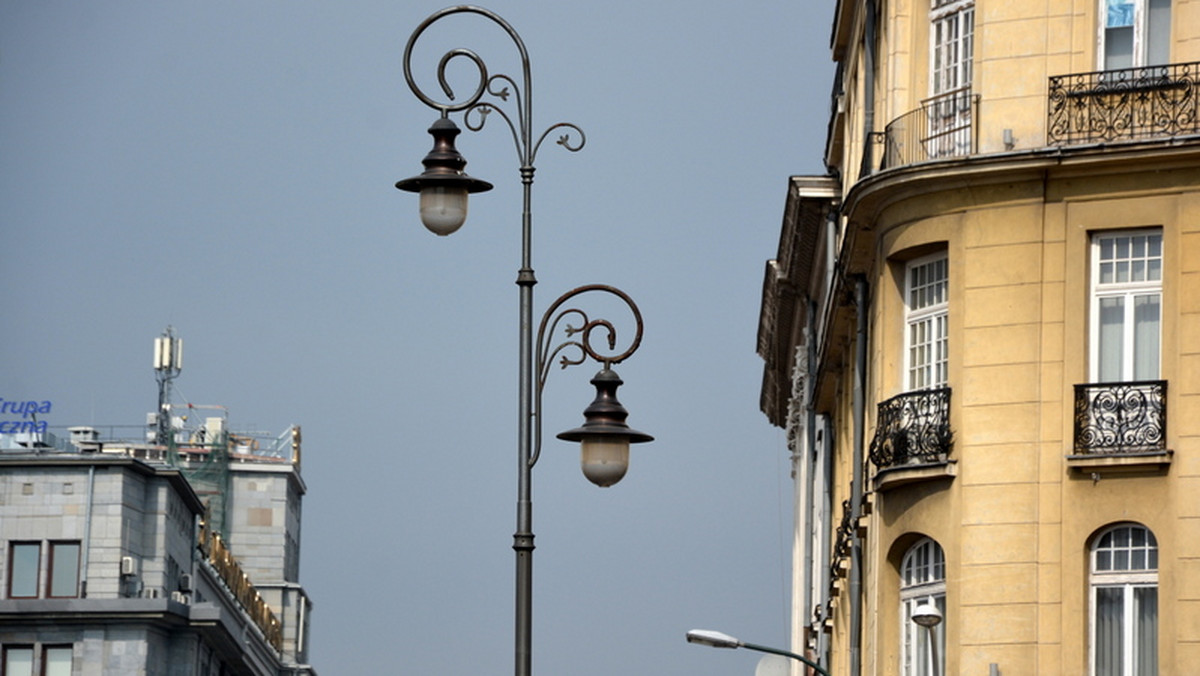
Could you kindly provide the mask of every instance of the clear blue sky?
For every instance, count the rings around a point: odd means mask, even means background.
[[[473,200],[468,224],[452,238],[436,238],[418,225],[416,198],[391,186],[419,170],[435,116],[405,86],[400,58],[410,31],[442,2],[170,2],[1,0],[0,8],[0,298],[0,398],[53,401],[50,425],[137,425],[155,405],[151,341],[170,323],[187,344],[175,401],[226,405],[233,428],[278,431],[295,422],[304,428],[306,482],[301,580],[315,600],[311,659],[321,674],[502,674],[511,672],[514,501],[516,494],[516,363],[520,188],[513,141],[499,124],[459,138],[471,172],[498,186]],[[820,172],[832,70],[827,49],[832,1],[685,2],[672,0],[540,3],[500,0],[489,4],[521,33],[532,57],[535,130],[566,120],[586,130],[587,146],[578,154],[547,144],[538,159],[533,211],[538,313],[566,289],[593,281],[619,286],[638,300],[647,326],[642,349],[619,369],[631,424],[658,439],[635,449],[627,478],[610,490],[591,487],[579,472],[577,450],[552,436],[577,424],[592,395],[590,366],[553,372],[546,390],[546,450],[534,473],[535,589],[534,671],[549,676],[753,674],[756,656],[687,645],[686,629],[715,628],[761,644],[786,644],[791,492],[785,438],[757,409],[762,362],[754,353],[763,265],[776,251],[788,175]],[[495,72],[517,73],[514,49],[493,26],[477,18],[455,17],[421,42],[425,67],[450,47],[474,48]]]

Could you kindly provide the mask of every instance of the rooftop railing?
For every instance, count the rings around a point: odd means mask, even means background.
[[[1049,78],[1047,139],[1049,145],[1093,143],[1175,136],[1200,132],[1200,117],[1197,113],[1198,81],[1200,74],[1200,63],[1194,62],[1053,76]]]

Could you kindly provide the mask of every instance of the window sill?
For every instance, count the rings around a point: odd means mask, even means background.
[[[1164,471],[1169,467],[1172,461],[1173,450],[1132,453],[1078,454],[1066,456],[1068,468],[1074,472],[1111,473],[1142,473]]]
[[[945,479],[951,479],[957,475],[957,464],[955,460],[945,460],[941,462],[912,465],[904,465],[886,468],[877,472],[872,479],[874,491],[882,492],[910,484]]]

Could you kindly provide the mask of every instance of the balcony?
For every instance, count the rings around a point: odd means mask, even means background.
[[[922,106],[890,122],[881,136],[884,147],[880,170],[928,160],[971,155],[977,151],[977,136],[973,121],[978,119],[979,96],[972,93],[971,87],[963,87],[922,101]]]
[[[875,436],[871,442],[868,456],[880,471],[908,466],[942,464],[947,463],[953,439],[949,421],[951,389],[947,387],[904,393],[879,404]]]
[[[1172,137],[1200,132],[1200,117],[1197,113],[1198,79],[1200,75],[1200,63],[1195,62],[1054,76],[1049,79],[1047,140],[1049,145],[1061,145]]]
[[[1166,407],[1167,381],[1140,381],[1119,383],[1083,384],[1075,385],[1074,454],[1080,456],[1146,454],[1166,454],[1167,411]]]

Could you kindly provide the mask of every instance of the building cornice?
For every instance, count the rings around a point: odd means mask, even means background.
[[[58,468],[71,467],[84,469],[88,467],[124,469],[145,476],[153,476],[162,478],[170,484],[187,504],[194,514],[203,514],[205,510],[204,505],[189,482],[178,469],[147,463],[139,459],[121,455],[113,455],[96,452],[75,454],[51,451],[44,453],[0,454],[0,469],[22,467],[53,467]]]

